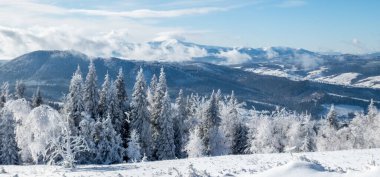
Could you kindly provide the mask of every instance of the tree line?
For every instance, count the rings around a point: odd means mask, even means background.
[[[318,120],[312,119],[311,115],[306,113],[298,113],[279,108],[274,111],[258,111],[246,108],[245,104],[237,100],[233,92],[228,95],[223,95],[220,90],[214,91],[209,95],[203,96],[194,93],[187,95],[180,89],[175,100],[170,100],[164,67],[160,71],[158,77],[154,74],[148,85],[142,67],[138,70],[132,93],[128,98],[123,70],[120,69],[115,81],[107,73],[104,77],[104,81],[99,88],[95,67],[92,61],[85,79],[78,67],[71,79],[68,92],[65,96],[59,109],[52,108],[44,103],[41,91],[38,87],[30,101],[24,98],[26,86],[22,81],[16,81],[14,94],[9,94],[9,83],[4,83],[1,88],[0,101],[0,164],[9,164],[33,163],[38,164],[57,164],[72,168],[76,164],[107,164],[120,163],[124,161],[132,162],[162,160],[191,157],[214,156],[233,154],[303,152],[380,147],[380,117],[372,99],[366,112],[357,113],[351,121],[340,121],[333,105],[326,116]]]

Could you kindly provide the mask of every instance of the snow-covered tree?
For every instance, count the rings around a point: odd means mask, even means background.
[[[108,115],[106,119],[100,120],[97,121],[95,125],[96,132],[95,133],[96,155],[95,160],[97,163],[104,164],[109,164],[118,163],[122,162],[124,153],[124,149],[122,146],[122,141],[120,135],[114,130],[111,119],[110,115]]]
[[[221,150],[220,148],[226,148],[224,131],[223,133],[220,129],[220,126],[221,120],[219,112],[218,101],[217,94],[213,92],[205,107],[203,115],[203,119],[200,128],[200,135],[202,139],[205,149],[205,154],[208,155],[221,155],[225,153],[226,149]],[[214,149],[217,148],[219,149]]]
[[[370,120],[373,121],[373,120],[376,116],[377,114],[378,116],[378,111],[375,105],[374,106],[374,102],[372,98],[370,101],[370,104],[368,106],[368,111],[367,115]]]
[[[157,119],[158,127],[158,131],[157,140],[155,145],[157,149],[157,159],[159,160],[174,159],[175,157],[175,150],[174,137],[173,122],[173,118],[171,112],[171,105],[169,96],[168,91],[166,91],[162,101],[161,113],[158,120]]]
[[[142,157],[141,153],[140,140],[139,136],[136,130],[132,130],[128,139],[128,146],[126,152],[127,150],[127,157],[128,157],[130,162],[138,162],[140,161]]]
[[[140,138],[141,153],[146,155],[148,158],[152,158],[152,136],[150,119],[150,115],[148,109],[148,105],[146,93],[146,84],[142,68],[141,67],[137,75],[135,84],[133,90],[132,98],[130,108],[131,110],[130,115],[131,125],[131,129],[134,129],[139,134]]]
[[[121,137],[124,142],[124,147],[126,147],[126,141],[124,141],[128,138],[129,130],[129,122],[125,120],[127,119],[125,112],[129,110],[128,96],[127,94],[125,81],[124,74],[122,68],[120,68],[116,79],[113,85],[114,89],[111,89],[111,95],[115,95],[115,109],[114,113],[113,122],[116,131],[121,134]]]
[[[92,118],[96,118],[98,110],[98,103],[99,97],[97,87],[97,78],[95,66],[92,60],[91,60],[85,82],[84,87],[83,95],[84,103],[84,107],[86,112],[91,115]]]
[[[220,103],[221,124],[221,128],[224,133],[226,137],[226,145],[228,149],[228,153],[232,153],[233,149],[233,147],[238,145],[239,144],[244,143],[239,141],[246,141],[243,134],[247,132],[243,129],[239,129],[245,127],[242,123],[242,117],[240,112],[244,105],[244,103],[239,103],[236,98],[233,91],[232,92],[231,94],[225,102],[221,100]]]
[[[233,136],[234,137],[233,140],[231,148],[232,152],[232,154],[243,154],[247,152],[248,144],[248,128],[243,122],[239,122],[235,128]]]
[[[60,134],[61,130],[61,125],[62,117],[60,113],[54,109],[46,105],[41,105],[31,111],[27,117],[23,117],[21,123],[20,127],[17,128],[17,138],[18,144],[20,148],[23,161],[28,162],[41,163],[45,163],[45,150],[49,142],[58,138]]]
[[[299,149],[299,151],[304,152],[311,152],[316,150],[315,144],[316,138],[316,133],[314,129],[315,125],[315,122],[311,120],[311,115],[305,114],[303,116],[301,127],[301,135],[300,140],[301,138],[301,143]]]
[[[73,75],[71,81],[70,80],[69,92],[66,96],[64,104],[64,111],[67,115],[69,120],[69,127],[71,128],[71,132],[73,133],[77,133],[79,125],[82,119],[82,114],[84,114],[85,108],[84,110],[83,91],[83,83],[82,74],[80,70],[79,65],[76,71]]]
[[[151,113],[152,133],[152,137],[154,144],[153,153],[155,154],[153,154],[157,159],[156,152],[157,154],[157,149],[156,145],[158,145],[159,141],[158,139],[160,131],[159,119],[160,120],[161,119],[163,107],[163,102],[165,94],[167,90],[166,75],[163,68],[161,68],[159,79],[153,97],[153,101],[151,109]]]
[[[26,87],[23,81],[21,80],[17,80],[15,85],[16,97],[17,98],[19,99],[24,98],[24,94],[25,94]]]
[[[16,124],[13,115],[14,114],[6,109],[2,109],[0,112],[0,164],[11,165],[15,165],[20,163],[19,153],[19,149],[16,140],[15,130]]]
[[[9,84],[8,82],[4,82],[1,86],[0,91],[0,109],[4,107],[5,104],[9,98]]]
[[[331,124],[331,119],[326,119],[329,117],[325,117],[327,118],[320,121],[320,123],[318,133],[316,140],[316,146],[318,151],[330,151],[339,150],[337,142],[339,142],[339,140],[337,134],[337,129],[333,126]]]
[[[338,125],[339,127],[337,120],[337,112],[335,110],[335,106],[332,104],[328,113],[326,117],[327,120],[329,125],[330,126],[336,129],[338,129]]]
[[[40,87],[37,87],[37,89],[35,93],[33,94],[32,101],[32,107],[34,108],[39,106],[43,104],[43,101],[40,89]]]
[[[64,166],[66,168],[74,168],[77,161],[76,158],[79,153],[89,150],[87,144],[84,138],[80,135],[76,135],[72,133],[69,123],[69,119],[68,115],[64,115],[64,119],[59,122],[59,128],[61,129],[57,137],[49,140],[46,148],[45,149],[45,158],[48,164],[56,164]]]
[[[149,106],[148,109],[150,112],[151,114],[153,109],[153,106],[154,102],[153,104],[154,99],[153,101],[154,96],[157,86],[158,82],[157,78],[155,74],[153,74],[152,79],[151,77],[150,85],[147,90],[147,98]]]
[[[184,97],[182,89],[181,89],[175,103],[175,115],[173,120],[174,132],[175,153],[175,154],[177,158],[181,158],[185,157],[185,155],[183,151],[184,149],[186,132],[185,131],[185,126],[184,122],[187,120],[186,105],[186,101]]]
[[[111,83],[110,77],[107,71],[107,73],[105,76],[104,81],[101,87],[101,90],[99,94],[99,98],[98,111],[99,117],[106,117],[106,116],[108,112],[108,107],[110,102],[110,98],[111,92],[110,93]]]
[[[95,157],[96,150],[95,141],[95,120],[88,115],[89,114],[85,114],[82,116],[82,120],[79,124],[79,135],[82,136],[87,145],[88,149],[87,151],[83,151],[78,154],[78,162],[82,164],[95,163],[94,159]]]
[[[263,115],[257,115],[252,121],[251,126],[252,126],[250,130],[251,131],[250,140],[250,152],[255,153],[272,153],[277,152],[277,149],[274,147],[273,142],[274,138],[273,137],[273,126],[274,126],[272,121],[271,118]]]
[[[188,155],[188,157],[200,157],[204,156],[204,152],[205,152],[204,146],[202,140],[199,135],[199,128],[194,128],[190,133],[189,137],[189,141],[187,143],[185,147],[186,152]]]

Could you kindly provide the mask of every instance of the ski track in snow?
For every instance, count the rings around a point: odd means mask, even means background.
[[[4,166],[0,166],[0,172],[2,167],[5,171],[0,177],[18,175],[19,177],[44,176],[48,177],[63,176],[71,177],[78,176],[108,177],[115,176],[147,177],[176,176],[188,176],[189,171],[188,169],[190,164],[199,171],[205,171],[212,176],[241,176],[276,177],[280,176],[293,177],[355,177],[359,176],[368,177],[378,177],[380,174],[380,149],[368,149],[366,150],[353,150],[329,152],[296,153],[268,154],[236,155],[213,157],[195,158],[175,160],[109,165],[80,165],[75,169],[67,169],[57,166],[38,165]]]

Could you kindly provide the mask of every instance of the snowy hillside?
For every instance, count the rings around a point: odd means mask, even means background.
[[[47,166],[43,165],[27,166],[4,166],[0,167],[4,169],[0,176],[13,176],[17,174],[20,177],[30,177],[34,176],[38,177],[85,176],[100,176],[104,177],[113,176],[118,177],[122,176],[139,177],[152,176],[161,177],[168,176],[177,177],[181,176],[185,177],[190,176],[189,173],[197,173],[201,176],[238,176],[276,177],[281,176],[296,177],[300,176],[315,177],[377,177],[380,173],[380,149],[368,149],[366,150],[357,150],[326,152],[300,153],[295,153],[292,155],[288,153],[278,154],[233,155],[229,156],[196,158],[150,162],[133,163],[113,165],[82,165],[75,169],[70,170],[57,166]]]

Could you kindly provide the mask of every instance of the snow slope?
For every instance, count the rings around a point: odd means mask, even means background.
[[[209,175],[212,176],[243,176],[276,177],[280,176],[303,177],[354,177],[358,176],[365,177],[377,177],[380,173],[380,149],[369,149],[365,150],[355,150],[328,152],[298,153],[291,154],[287,153],[279,154],[262,154],[210,157],[185,159],[127,164],[109,165],[83,165],[71,170],[56,166],[34,165],[36,166],[0,166],[0,174],[3,167],[5,172],[1,176],[13,176],[17,174],[19,177],[28,176],[47,176],[51,177],[58,176],[119,176],[182,176],[189,176],[189,171],[195,172],[203,176]],[[190,165],[196,170],[191,171]]]

